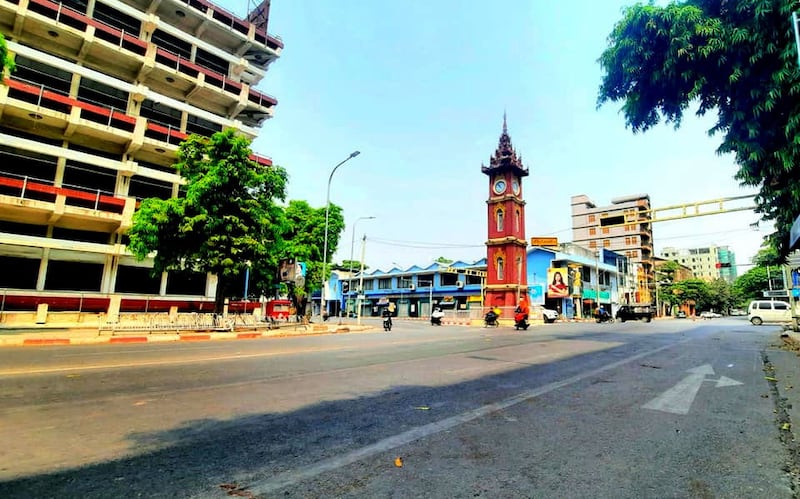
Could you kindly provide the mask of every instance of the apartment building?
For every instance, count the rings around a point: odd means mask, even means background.
[[[158,309],[179,303],[182,307],[209,302],[215,293],[215,276],[185,274],[150,277],[151,261],[137,262],[126,250],[126,234],[138,202],[145,197],[177,197],[183,182],[172,166],[179,143],[193,133],[208,135],[232,127],[251,140],[274,111],[276,99],[254,88],[264,77],[270,64],[279,57],[284,43],[266,32],[267,0],[250,22],[204,0],[69,0],[59,3],[43,0],[0,0],[0,30],[5,34],[17,68],[0,87],[0,269],[0,291],[4,310],[25,309],[45,303],[53,310],[106,310],[110,303],[121,310]],[[270,158],[254,154],[254,161],[270,165]]]
[[[695,277],[707,280],[714,280],[722,278],[731,284],[737,277],[735,254],[728,246],[709,246],[696,248],[680,248],[667,247],[662,250],[661,256],[666,259],[675,261],[691,269]]]
[[[610,205],[598,206],[585,194],[571,196],[572,230],[572,242],[591,250],[606,249],[627,257],[636,270],[637,280],[633,301],[648,303],[652,301],[650,284],[653,280],[653,240],[651,220],[651,207],[649,195],[642,194],[613,198]]]

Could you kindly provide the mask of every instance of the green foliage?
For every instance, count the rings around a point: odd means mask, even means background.
[[[686,280],[675,282],[667,286],[661,291],[663,299],[674,305],[678,305],[689,302],[693,302],[699,307],[709,292],[707,283],[701,279],[694,278]]]
[[[10,72],[15,70],[15,64],[13,58],[11,58],[8,52],[7,44],[4,35],[0,32],[0,82],[2,82],[4,78],[4,72],[6,68]]]
[[[678,127],[689,104],[697,103],[699,116],[713,109],[718,113],[717,123],[708,133],[723,135],[718,153],[734,153],[739,169],[735,176],[742,184],[760,189],[756,199],[757,210],[764,220],[774,220],[776,231],[767,238],[782,259],[787,255],[789,230],[800,209],[800,130],[800,72],[797,67],[797,54],[790,19],[797,2],[769,0],[688,0],[681,2],[672,2],[665,7],[637,4],[627,8],[609,36],[609,45],[598,60],[605,73],[599,91],[598,106],[610,101],[622,101],[626,124],[635,132],[644,132],[663,120]]]
[[[749,270],[744,274],[738,277],[733,285],[734,292],[739,299],[739,304],[744,305],[755,299],[763,299],[763,291],[770,289],[769,284],[769,278],[775,279],[780,277],[782,271],[780,266],[758,266]]]
[[[442,264],[440,265],[446,266],[452,264],[454,261],[443,256],[441,256],[435,260],[435,263]]]
[[[349,271],[352,269],[354,273],[359,271],[361,267],[361,262],[358,260],[353,260],[345,259],[341,263],[332,265],[332,270]],[[364,268],[365,270],[370,267],[365,263]]]
[[[128,249],[140,260],[154,252],[154,273],[168,270],[189,270],[202,273],[210,272],[218,276],[216,303],[220,311],[228,287],[245,269],[249,260],[255,269],[274,262],[276,249],[281,247],[285,224],[283,209],[275,201],[285,199],[287,175],[283,168],[276,166],[263,166],[249,159],[251,152],[248,139],[236,135],[232,129],[206,137],[193,135],[181,144],[178,154],[177,170],[187,182],[183,197],[165,200],[153,198],[144,200],[133,218]]]
[[[707,284],[707,295],[699,302],[701,310],[711,310],[728,313],[731,308],[735,306],[735,301],[734,294],[729,283],[725,279],[719,278],[712,281]]]

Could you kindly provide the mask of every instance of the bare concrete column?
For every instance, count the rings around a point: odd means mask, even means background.
[[[107,312],[107,323],[119,323],[119,315],[121,303],[121,296],[117,295],[112,295],[110,299],[109,306]]]
[[[42,303],[37,306],[36,323],[39,324],[44,324],[47,322],[48,308],[48,304]]]
[[[42,257],[40,261],[40,265],[38,274],[37,278],[36,289],[38,291],[43,291],[45,286],[47,272],[48,268],[50,248],[44,248],[42,253]]]

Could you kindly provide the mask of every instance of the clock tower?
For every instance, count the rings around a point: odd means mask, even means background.
[[[485,306],[490,307],[505,307],[503,315],[510,314],[521,298],[527,299],[527,260],[524,216],[525,202],[522,197],[522,178],[529,174],[513,147],[507,129],[506,117],[504,113],[502,131],[496,151],[490,159],[488,167],[482,164],[481,171],[489,177],[489,196],[487,202],[487,273],[485,291]]]

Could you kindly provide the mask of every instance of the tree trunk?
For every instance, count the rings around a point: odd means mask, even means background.
[[[223,314],[227,288],[228,288],[227,281],[221,277],[220,277],[216,288],[214,308],[214,313],[219,315]]]

